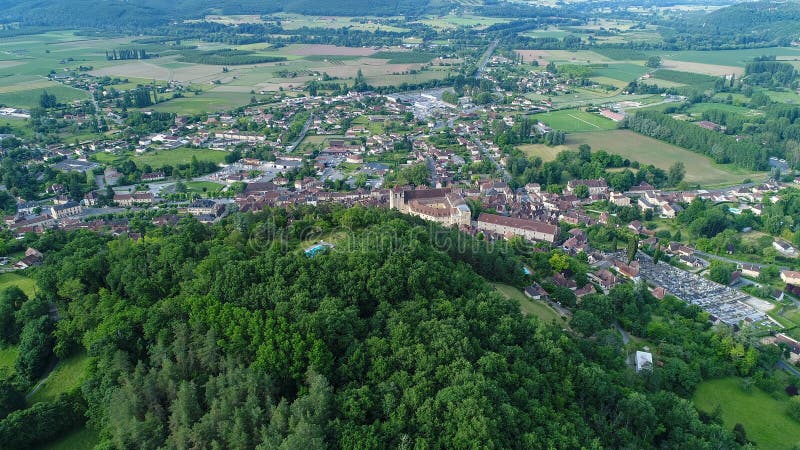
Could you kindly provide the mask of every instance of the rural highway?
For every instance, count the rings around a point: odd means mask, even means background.
[[[312,123],[313,123],[314,115],[313,112],[309,117],[304,126],[301,132],[296,139],[291,145],[286,148],[290,152],[294,151],[296,147],[300,144],[306,135]]]
[[[480,79],[484,69],[490,58],[497,47],[499,43],[499,40],[494,40],[489,46],[481,58],[479,66],[475,73],[475,78]]]

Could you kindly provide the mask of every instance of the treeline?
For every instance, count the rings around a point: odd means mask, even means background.
[[[771,57],[761,57],[752,62],[747,63],[745,67],[745,80],[748,84],[756,86],[762,86],[767,88],[778,87],[796,87],[797,72],[790,63],[776,61],[774,56]]]
[[[94,362],[82,389],[90,422],[100,428],[101,448],[187,448],[212,444],[222,448],[382,448],[408,445],[420,448],[469,447],[478,442],[494,448],[739,448],[740,444],[714,417],[700,417],[689,400],[698,376],[725,376],[737,370],[725,352],[731,336],[711,330],[700,309],[658,310],[659,321],[653,320],[658,303],[643,289],[628,287],[583,303],[585,321],[573,320],[579,335],[522,315],[517,302],[498,296],[483,277],[520,286],[526,281],[516,249],[520,242],[490,244],[389,210],[324,208],[269,209],[257,214],[237,214],[210,228],[190,218],[171,228],[142,227],[147,239],[109,238],[86,232],[52,232],[47,238],[48,261],[36,274],[43,297],[59,305],[62,316],[55,333],[57,354],[67,354],[85,346]],[[636,376],[626,364],[624,347],[611,324],[616,319],[654,340],[665,340],[662,356],[666,366],[650,375]],[[585,279],[584,263],[557,252],[526,252],[524,257],[539,277],[574,268]],[[336,230],[347,230],[334,249],[309,259],[299,243]],[[745,347],[742,372],[751,374],[753,363]]]
[[[538,157],[529,157],[519,150],[512,147],[505,150],[510,155],[507,167],[513,178],[513,184],[520,186],[530,183],[537,183],[557,192],[569,179],[605,179],[615,191],[623,192],[644,181],[656,187],[665,187],[676,186],[682,181],[685,174],[685,167],[679,162],[667,171],[657,167],[622,158],[620,155],[610,154],[604,150],[592,151],[590,146],[582,144],[577,151],[566,150],[559,153],[553,161],[544,162]],[[624,169],[611,171],[606,169]]]
[[[186,62],[198,64],[219,65],[243,65],[285,61],[287,58],[280,56],[273,56],[259,55],[249,51],[230,49],[223,49],[219,50],[199,51],[185,51],[181,53],[180,60]]]
[[[695,124],[674,119],[667,115],[656,111],[642,111],[631,115],[626,118],[622,125],[634,131],[690,150],[710,157],[716,162],[722,164],[733,164],[739,167],[750,170],[765,170],[767,166],[767,150],[757,143],[745,138],[740,140],[724,134],[699,127]]]
[[[106,60],[141,60],[148,59],[152,57],[158,57],[158,55],[153,56],[149,54],[143,49],[123,49],[117,50],[115,49],[110,52],[106,50]]]

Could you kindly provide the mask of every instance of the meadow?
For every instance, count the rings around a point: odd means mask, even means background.
[[[30,298],[34,296],[36,289],[36,284],[35,280],[16,273],[9,272],[9,273],[0,274],[0,292],[10,286],[17,286]]]
[[[525,144],[517,147],[517,149],[521,151],[530,157],[538,157],[544,162],[554,161],[559,153],[565,150],[572,150],[569,146],[565,145],[549,146],[545,144]]]
[[[96,153],[89,158],[101,164],[120,164],[128,160],[133,160],[139,168],[148,165],[155,169],[161,168],[168,165],[175,167],[179,164],[188,164],[194,155],[200,161],[209,161],[217,163],[222,163],[228,152],[222,150],[200,149],[182,147],[172,150],[156,150],[150,151],[141,155],[134,155],[130,153],[126,153],[119,155],[107,153]]]
[[[8,346],[10,347],[0,348],[0,374],[1,376],[7,369],[9,372],[13,372],[16,359],[18,354],[18,350],[17,346]]]
[[[39,447],[38,450],[84,450],[93,448],[99,443],[100,438],[97,432],[86,428],[80,428],[64,436],[57,440]]]
[[[618,126],[616,123],[599,115],[586,112],[576,109],[568,109],[551,112],[532,115],[531,118],[542,122],[554,129],[571,133],[575,133],[614,129]]]
[[[567,324],[558,313],[545,303],[531,299],[525,296],[523,292],[516,288],[508,285],[497,283],[492,283],[496,290],[505,297],[519,302],[522,312],[527,315],[532,315],[538,317],[544,322],[549,323],[554,320],[560,326],[564,326]]]
[[[788,397],[782,393],[777,394],[782,398],[776,399],[754,386],[750,392],[745,392],[740,378],[733,377],[703,382],[699,386],[692,400],[698,409],[710,413],[718,406],[721,408],[722,418],[726,427],[730,429],[737,423],[741,423],[744,427],[748,438],[756,443],[758,448],[779,450],[792,448],[800,442],[800,423],[790,418],[786,412]]]
[[[729,165],[723,165],[715,164],[710,158],[664,142],[626,130],[608,131],[576,134],[567,136],[567,145],[572,148],[576,148],[583,143],[591,146],[593,150],[604,150],[644,164],[650,164],[666,170],[676,162],[683,162],[686,168],[685,181],[692,184],[696,183],[708,187],[738,184],[747,178],[758,180],[764,177],[764,173],[752,172]]]
[[[85,353],[81,353],[59,361],[54,370],[50,374],[42,383],[41,387],[27,400],[31,405],[38,402],[50,401],[56,398],[59,394],[70,391],[80,386],[90,361],[89,357]]]

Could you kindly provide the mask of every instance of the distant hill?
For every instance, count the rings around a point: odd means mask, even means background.
[[[679,41],[690,42],[694,48],[759,47],[774,45],[788,45],[794,40],[800,39],[800,1],[758,1],[735,4],[707,14],[697,14],[684,21],[673,24],[677,32],[675,38]]]
[[[53,26],[113,28],[117,27],[136,28],[161,25],[173,21],[201,17],[206,14],[267,14],[279,11],[323,15],[357,16],[364,15],[382,16],[393,15],[415,15],[433,12],[445,12],[451,8],[450,0],[274,0],[139,0],[135,1],[117,0],[0,0],[0,23],[18,22],[28,26]]]

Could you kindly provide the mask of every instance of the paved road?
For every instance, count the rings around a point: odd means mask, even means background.
[[[294,151],[297,145],[299,145],[305,137],[312,123],[313,123],[314,116],[313,112],[309,117],[297,139],[290,145],[287,147],[287,151],[290,152]]]
[[[695,249],[695,253],[702,256],[706,258],[721,260],[727,262],[737,264],[748,264],[756,266],[760,268],[768,266],[764,264],[755,263],[744,261],[737,260],[704,252]],[[789,270],[789,267],[785,266],[775,266],[782,270]]]
[[[494,40],[489,46],[481,58],[479,66],[475,74],[475,79],[480,79],[481,76],[485,67],[499,43],[499,40]]]
[[[626,345],[630,342],[631,338],[630,339],[630,334],[623,329],[618,323],[613,324],[615,327],[621,335],[622,337],[623,343]]]
[[[782,360],[778,360],[777,366],[783,369],[797,377],[800,378],[800,371],[796,368]]]
[[[498,171],[502,172],[504,181],[508,182],[511,181],[511,176],[509,172],[495,160],[493,156],[485,147],[482,141],[476,136],[472,135],[471,137],[473,141],[479,148],[482,154],[490,160]]]

